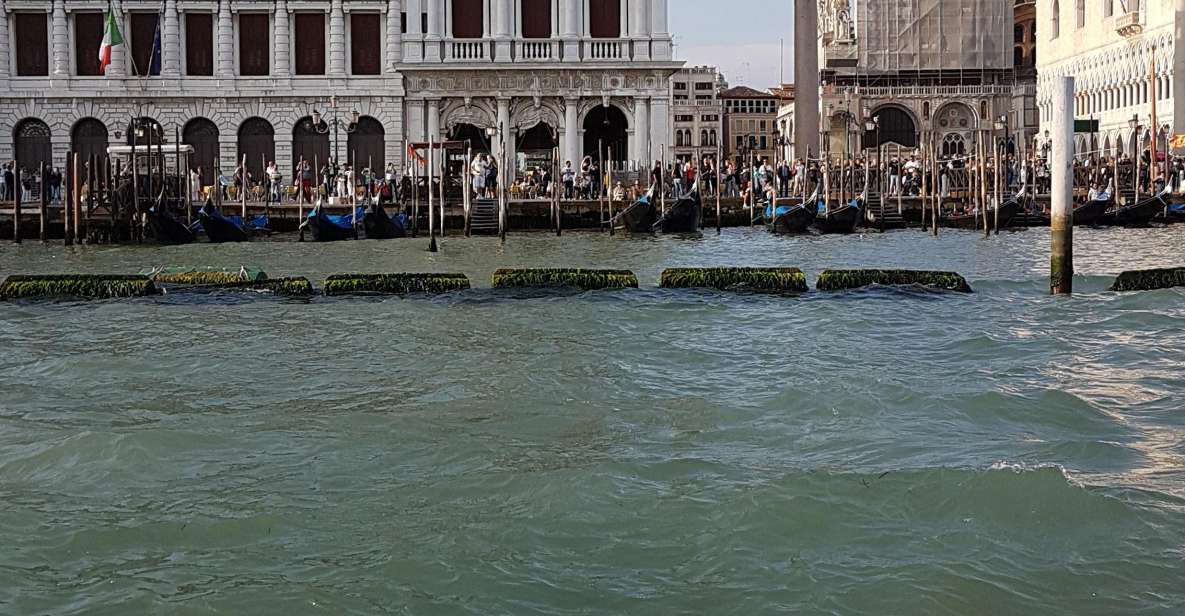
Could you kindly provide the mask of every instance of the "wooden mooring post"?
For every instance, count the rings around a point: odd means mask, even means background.
[[[15,243],[21,243],[21,227],[20,223],[21,213],[21,201],[23,186],[22,172],[17,161],[13,161],[14,174],[13,175],[15,184],[13,194],[14,194],[13,207],[13,223],[14,235],[13,239]]]
[[[82,244],[84,240],[81,230],[82,205],[81,188],[79,182],[79,169],[81,165],[81,156],[79,152],[74,152],[73,155],[75,171],[75,192],[73,201],[72,220],[74,241],[79,244]]]
[[[48,191],[43,188],[41,195],[39,211],[39,238],[41,242],[48,242],[48,206],[47,202],[48,196]],[[40,172],[44,182],[46,166],[43,161],[40,166]]]
[[[1050,281],[1052,294],[1071,294],[1073,273],[1073,213],[1072,209],[1073,181],[1072,156],[1073,148],[1073,119],[1074,77],[1060,77],[1055,80],[1052,96],[1053,107],[1051,117],[1056,119],[1051,131],[1053,140],[1051,173],[1052,177],[1051,200],[1051,260]]]

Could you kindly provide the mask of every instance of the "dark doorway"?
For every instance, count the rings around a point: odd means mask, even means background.
[[[460,39],[480,39],[483,35],[483,0],[451,0],[452,4],[453,38]]]
[[[373,117],[361,116],[358,121],[353,132],[349,134],[347,149],[349,153],[351,165],[355,160],[358,168],[369,168],[380,176],[385,166],[385,132],[381,123]]]
[[[18,123],[14,130],[14,151],[17,163],[21,168],[32,169],[38,169],[41,163],[52,166],[52,150],[50,129],[46,123],[36,118],[28,118]]]
[[[519,171],[527,171],[537,168],[542,169],[550,168],[555,149],[558,145],[553,127],[546,123],[542,122],[523,132],[518,136],[516,149],[521,163]]]
[[[587,114],[583,126],[585,131],[584,142],[584,156],[590,156],[596,161],[598,157],[598,144],[600,144],[600,153],[615,161],[622,161],[627,160],[628,152],[628,124],[624,113],[619,109],[613,106],[597,106]],[[603,154],[607,150],[608,154]]]
[[[94,118],[85,118],[76,123],[71,133],[71,149],[80,156],[80,160],[85,161],[89,160],[92,155],[96,161],[104,161],[107,155],[108,139],[107,127],[100,121]]]
[[[318,125],[314,125],[311,117],[306,116],[296,123],[293,132],[292,160],[294,164],[303,159],[315,164],[319,167],[324,165],[331,158],[330,147],[330,128],[324,120]]]
[[[298,13],[294,14],[295,29],[295,48],[294,61],[295,75],[325,75],[325,15],[322,11],[312,13]]]
[[[140,76],[151,75],[153,46],[159,17],[158,13],[141,13],[137,12],[130,15],[130,32],[131,52],[134,74]]]
[[[217,126],[208,119],[199,117],[191,120],[185,125],[182,135],[183,142],[194,149],[190,163],[191,168],[201,170],[201,177],[204,184],[209,183],[213,176],[214,171],[220,164],[219,132]]]
[[[454,126],[449,134],[449,140],[454,141],[468,141],[475,154],[480,153],[491,154],[491,142],[484,130],[472,124],[462,123]]]
[[[163,128],[154,118],[148,117],[140,117],[138,120],[134,119],[128,126],[126,143],[130,146],[134,144],[138,147],[148,145],[151,138],[151,143],[154,147],[162,142],[163,134]]]
[[[589,21],[590,33],[593,38],[621,38],[621,5],[620,0],[589,0]]]
[[[916,148],[918,144],[918,138],[916,126],[910,114],[898,107],[884,107],[873,113],[873,117],[879,120],[879,129],[875,131],[866,131],[863,143],[869,148],[875,148],[884,143],[893,143],[906,148]]]
[[[521,0],[522,4],[521,14],[523,39],[548,39],[552,37],[551,0]]]
[[[75,56],[75,64],[76,74],[80,76],[100,76],[98,55],[96,52],[100,47],[104,34],[104,14],[100,12],[78,12],[74,14]]]
[[[247,157],[247,168],[255,178],[261,178],[264,171],[263,161],[274,161],[275,154],[274,135],[274,130],[271,124],[262,118],[254,117],[245,121],[240,125],[238,133],[238,154],[236,160],[236,167],[240,164],[244,155]],[[228,175],[234,170],[223,170],[223,175]]]

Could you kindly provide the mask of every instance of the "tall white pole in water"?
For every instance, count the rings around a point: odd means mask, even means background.
[[[1052,112],[1053,124],[1051,128],[1052,148],[1051,229],[1052,233],[1051,252],[1051,294],[1068,294],[1072,293],[1073,259],[1072,239],[1073,235],[1072,205],[1073,183],[1072,157],[1073,147],[1073,115],[1074,77],[1059,77],[1055,82],[1052,100],[1053,105]]]
[[[1181,79],[1180,75],[1185,75],[1185,44],[1175,44],[1173,60],[1174,76],[1172,82],[1174,107],[1173,112],[1172,134],[1185,133],[1185,79]],[[1174,21],[1174,41],[1185,41],[1185,0],[1175,0]],[[1178,155],[1182,155],[1182,150],[1178,148],[1169,148],[1168,152]]]
[[[809,167],[809,157],[819,155],[820,95],[818,32],[818,0],[795,0],[794,52],[795,112],[795,157],[806,161]]]

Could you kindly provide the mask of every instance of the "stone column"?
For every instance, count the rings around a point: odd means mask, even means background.
[[[407,62],[420,62],[423,58],[423,38],[422,25],[420,17],[424,0],[405,0],[404,9],[407,14],[407,33],[402,36],[403,54],[403,60]]]
[[[819,154],[820,110],[820,88],[818,43],[818,6],[816,0],[795,0],[795,75],[797,95],[795,99],[795,157],[805,159]]]
[[[411,100],[406,102],[406,128],[407,140],[410,142],[422,142],[426,141],[426,134],[424,118],[425,110],[425,102],[422,100]]]
[[[668,30],[668,0],[650,0],[651,4],[650,24],[651,38],[651,56],[653,60],[672,60],[673,54],[671,36]]]
[[[635,98],[634,121],[636,146],[633,151],[633,159],[648,165],[654,158],[651,153],[650,110],[650,102],[648,97],[640,96]]]
[[[291,45],[290,41],[291,35],[289,12],[286,0],[277,0],[275,9],[274,32],[274,75],[281,80],[290,77],[291,67],[290,55]]]
[[[671,136],[670,97],[654,98],[650,100],[650,115],[652,120],[650,124],[650,136],[652,154],[650,162],[657,158],[660,145],[666,145],[667,156],[671,156],[672,145]]]
[[[444,8],[441,0],[427,0],[428,20],[428,31],[425,37],[424,52],[424,62],[438,62],[442,61],[441,47],[444,33],[443,28]]]
[[[233,79],[235,74],[234,65],[234,57],[233,26],[230,5],[230,0],[220,0],[219,5],[217,32],[217,60],[218,64],[217,73],[220,78],[227,79]],[[121,48],[125,46],[117,46]]]
[[[6,7],[6,0],[0,0],[0,79],[8,79],[10,72],[9,38],[8,19],[8,15]]]
[[[434,143],[440,143],[442,139],[440,123],[440,99],[429,99],[427,102],[427,134],[431,135],[432,139]]]
[[[649,4],[651,0],[628,0],[630,9],[629,16],[629,36],[633,42],[633,59],[639,61],[646,61],[650,60],[649,31]]]
[[[53,63],[52,73],[54,77],[66,78],[70,75],[69,52],[69,43],[67,31],[67,23],[64,5],[64,0],[54,0],[52,12],[52,39],[51,43]],[[3,18],[7,19],[6,13]]]
[[[513,9],[512,0],[491,0],[497,8],[494,31],[495,46],[494,57],[500,60],[509,60],[511,56],[511,46]]]
[[[162,49],[162,75],[166,77],[177,78],[181,76],[181,56],[179,16],[177,8],[176,0],[166,0],[163,21],[162,34],[164,49]]]
[[[583,5],[583,0],[561,0],[561,29],[560,34],[563,48],[562,53],[564,62],[580,62],[579,21],[580,12]]]
[[[329,23],[330,76],[335,77],[346,77],[344,17],[342,0],[332,0]]]
[[[571,161],[574,167],[578,167],[580,162],[580,137],[578,123],[578,109],[579,97],[565,97],[565,112],[564,117],[565,139],[565,146],[563,150],[565,161]]]
[[[400,0],[388,0],[386,23],[386,73],[397,73],[396,66],[402,59],[401,8]]]

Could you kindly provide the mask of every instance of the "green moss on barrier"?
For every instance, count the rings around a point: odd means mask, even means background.
[[[259,281],[268,279],[266,273],[258,269],[242,267],[238,268],[188,267],[173,267],[144,272],[152,276],[154,282],[161,283],[188,285],[219,285],[247,281]]]
[[[660,287],[669,289],[688,288],[709,288],[722,290],[740,289],[764,292],[776,292],[799,293],[808,291],[806,276],[802,271],[796,268],[672,268],[664,271],[660,279]]]
[[[962,275],[952,272],[897,270],[826,270],[820,276],[816,285],[816,290],[823,291],[854,289],[875,285],[897,286],[916,285],[971,294],[972,289]]]
[[[1117,292],[1143,291],[1185,286],[1185,267],[1181,268],[1171,268],[1147,270],[1129,271],[1121,273],[1110,290]]]
[[[440,294],[470,289],[470,280],[463,274],[395,273],[397,274],[337,275],[329,276],[326,281],[324,291],[326,296],[334,296],[364,294],[381,295]]]
[[[314,294],[314,289],[310,281],[303,277],[291,277],[286,278],[259,280],[251,280],[215,285],[217,289],[260,292],[289,297],[307,297]]]
[[[633,272],[626,270],[545,269],[500,269],[493,274],[492,283],[493,288],[545,288],[568,287],[586,290],[638,288],[638,279]]]
[[[124,298],[146,296],[156,294],[157,290],[150,277],[139,275],[84,275],[65,274],[61,275],[10,275],[0,285],[0,300],[62,296],[90,299]]]

